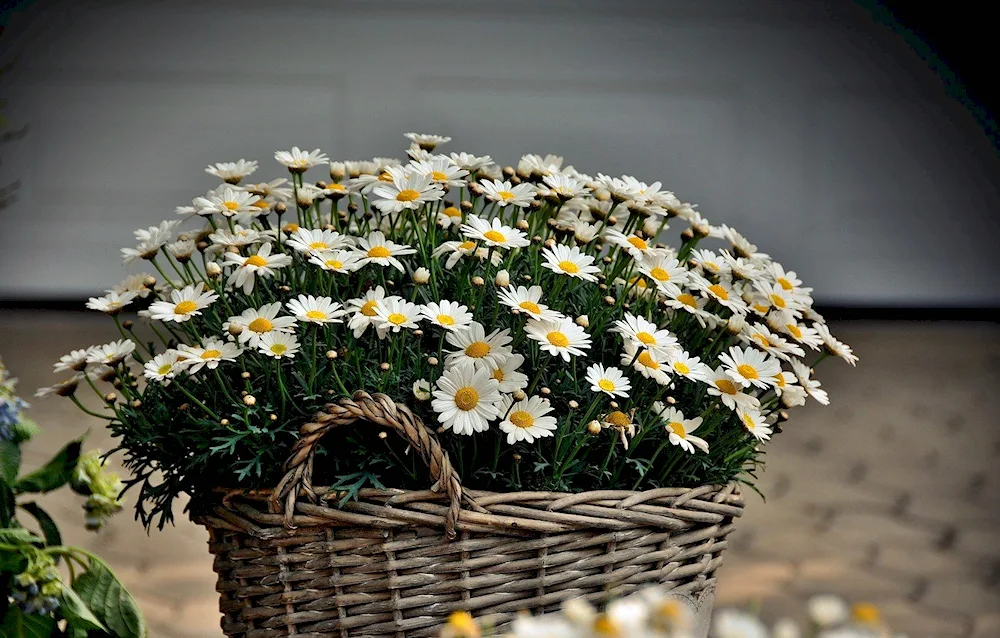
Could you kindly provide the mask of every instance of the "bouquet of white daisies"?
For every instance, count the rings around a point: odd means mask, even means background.
[[[176,210],[178,218],[136,232],[137,245],[122,250],[125,265],[144,263],[153,274],[133,274],[86,305],[115,319],[122,340],[70,352],[54,366],[69,377],[42,392],[67,396],[87,413],[109,421],[140,490],[139,513],[145,522],[169,520],[172,498],[221,486],[273,487],[300,426],[325,403],[361,390],[383,392],[408,405],[437,433],[466,486],[494,490],[637,489],[748,480],[762,447],[786,417],[785,408],[829,399],[813,376],[813,366],[831,354],[854,364],[852,349],[832,336],[800,279],[728,226],[715,226],[669,191],[629,176],[585,175],[554,156],[524,155],[515,167],[500,168],[489,156],[437,152],[448,137],[410,134],[409,160],[332,161],[318,150],[276,152],[286,177],[255,183],[256,160],[210,165],[205,171],[223,183]],[[317,461],[315,482],[353,494],[365,486],[424,487],[424,470],[402,442],[359,426],[325,445]],[[681,239],[675,248],[659,243],[671,231]],[[96,392],[96,405],[78,395]]]

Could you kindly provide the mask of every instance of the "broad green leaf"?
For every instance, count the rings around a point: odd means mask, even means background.
[[[27,502],[19,505],[36,519],[43,534],[47,546],[57,546],[62,544],[61,536],[58,528],[55,522],[47,512],[34,502]]]
[[[10,550],[0,550],[0,572],[21,573],[25,568],[27,564],[27,558],[20,551]]]
[[[94,629],[102,631],[107,631],[106,627],[99,620],[75,590],[64,588],[61,597],[62,598],[60,611],[67,620],[69,626],[75,629],[80,629],[85,632]]]
[[[47,492],[61,487],[71,480],[74,471],[79,458],[82,441],[78,439],[69,443],[46,465],[23,477],[14,485],[19,492]]]
[[[89,568],[74,580],[72,587],[97,618],[105,625],[108,631],[118,638],[145,638],[149,635],[146,623],[134,598],[114,575],[107,564],[90,556]]]
[[[6,481],[0,480],[0,528],[6,528],[12,524],[16,503],[15,496],[12,487]]]
[[[10,545],[33,544],[41,544],[41,539],[30,531],[21,527],[9,527],[7,528],[0,528],[0,544]]]
[[[7,638],[49,638],[55,626],[55,621],[51,616],[35,614],[24,614],[17,606],[10,606],[0,625],[0,636]]]
[[[0,479],[11,485],[15,483],[20,466],[21,460],[21,453],[20,448],[15,442],[4,439],[0,441]]]

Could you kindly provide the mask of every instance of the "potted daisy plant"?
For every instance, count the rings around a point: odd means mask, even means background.
[[[175,219],[136,232],[136,245],[122,250],[123,262],[147,267],[87,303],[116,322],[121,340],[68,353],[59,365],[73,374],[50,389],[108,423],[131,470],[139,517],[146,526],[170,522],[178,495],[191,495],[191,515],[209,529],[220,582],[224,630],[230,636],[313,634],[432,636],[452,610],[496,614],[499,623],[519,609],[548,610],[578,594],[592,601],[654,582],[696,597],[710,596],[727,534],[743,508],[738,484],[751,482],[762,451],[795,405],[828,399],[812,372],[828,356],[856,363],[851,349],[832,335],[802,281],[728,225],[715,225],[657,182],[582,173],[555,156],[524,155],[515,167],[502,167],[487,156],[439,152],[447,137],[411,134],[407,160],[332,161],[318,149],[275,152],[285,176],[257,183],[257,161],[211,164],[205,171],[221,183],[177,210]],[[119,390],[107,401],[104,382]]]

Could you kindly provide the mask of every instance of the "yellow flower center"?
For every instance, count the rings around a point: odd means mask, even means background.
[[[615,391],[616,387],[614,383],[608,379],[600,379],[597,384],[602,390],[607,392],[611,392]]]
[[[329,250],[329,245],[322,241],[317,241],[309,244],[309,248],[313,250]]]
[[[778,307],[783,309],[787,307],[785,299],[779,295],[775,294],[771,294],[770,298],[773,304]]]
[[[756,369],[752,366],[748,364],[744,363],[737,366],[737,371],[742,377],[749,379],[758,379],[759,375]]]
[[[447,623],[447,628],[457,631],[457,638],[479,638],[481,633],[472,616],[468,611],[455,611],[449,617]]]
[[[770,306],[764,304],[759,302],[753,303],[753,307],[758,313],[765,314],[769,310]]]
[[[499,382],[503,382],[505,378],[502,368],[498,368],[492,374],[493,378]]]
[[[344,191],[346,189],[345,188],[342,184],[338,183],[332,183],[327,185],[326,190]]]
[[[876,624],[880,622],[880,613],[877,607],[870,603],[862,603],[855,604],[852,608],[852,615],[855,620],[861,623],[868,624]]]
[[[405,314],[399,313],[392,313],[388,315],[387,320],[391,323],[395,325],[400,325],[406,322],[407,318]]]
[[[639,363],[646,367],[654,370],[658,370],[660,368],[660,364],[652,358],[648,351],[643,351],[639,356],[637,360]]]
[[[767,337],[766,335],[759,333],[755,333],[751,336],[754,339],[764,347],[773,347],[773,345]]]
[[[461,388],[455,393],[454,400],[457,407],[464,411],[469,411],[475,408],[479,401],[479,396],[477,392],[473,387],[466,386]]]
[[[258,255],[253,255],[246,259],[243,265],[246,266],[264,267],[268,265],[266,259]]]
[[[450,326],[455,325],[455,321],[453,317],[449,315],[445,314],[437,314],[437,322],[442,325],[446,326]]]
[[[737,389],[734,383],[727,379],[718,379],[714,381],[717,388],[724,393],[730,395],[737,395]]]
[[[752,432],[756,427],[756,423],[753,419],[749,414],[744,413],[742,416],[742,420],[746,429]]]
[[[563,271],[570,274],[575,274],[579,272],[580,268],[576,263],[567,260],[563,260],[558,263],[559,268]]]
[[[323,321],[327,319],[327,315],[325,312],[318,310],[310,310],[305,313],[306,317],[310,319]]]
[[[786,382],[783,374],[779,373],[773,377],[775,379],[777,387],[782,388],[786,387]]]
[[[569,346],[569,339],[563,332],[557,331],[552,331],[547,333],[546,337],[549,343],[554,346],[564,348]]]
[[[686,437],[686,431],[682,423],[678,422],[672,422],[667,425],[674,433],[682,439]]]
[[[500,191],[496,194],[500,199],[506,202],[516,197],[513,192],[507,191]]]
[[[387,258],[391,256],[391,252],[384,246],[373,246],[367,251],[367,256],[371,258]]]
[[[252,204],[253,206],[258,208],[261,209],[266,209],[270,208],[270,204],[267,201],[263,200],[258,200]]]
[[[259,334],[262,334],[271,331],[273,328],[273,323],[269,320],[267,318],[259,317],[250,322],[248,329]]]
[[[648,248],[648,244],[642,239],[638,237],[632,236],[627,238],[627,242],[633,246],[641,251],[646,251]]]
[[[448,177],[445,173],[438,171],[432,171],[431,176],[433,180],[439,182],[448,181]]]
[[[713,262],[703,262],[703,267],[717,274],[721,269],[717,263]]]
[[[660,267],[656,267],[651,269],[649,273],[652,277],[658,281],[670,281],[670,276],[668,271]]]
[[[174,313],[186,315],[197,310],[198,306],[196,302],[188,300],[184,300],[176,304],[174,308]]]
[[[289,233],[294,233],[299,229],[299,225],[293,222],[289,222],[283,226],[282,230]]]
[[[239,208],[239,204],[237,202],[231,201],[225,201],[224,203],[223,201],[223,206],[227,209],[231,211],[233,210],[237,210]]]
[[[450,206],[445,208],[442,212],[445,215],[451,218],[461,218],[461,213],[459,209],[453,206]]]
[[[473,250],[476,246],[475,241],[468,240],[459,244],[459,248],[465,251]]]
[[[360,312],[365,316],[369,317],[373,317],[377,315],[376,309],[378,306],[378,300],[369,300],[360,308]]]
[[[204,360],[219,358],[222,356],[222,351],[215,349],[204,350],[200,357]]]
[[[789,291],[793,290],[794,287],[788,279],[781,277],[777,278],[777,283],[784,289]]]
[[[673,363],[674,370],[683,375],[688,375],[691,371],[690,367],[682,362],[678,361]]]
[[[649,333],[644,331],[636,332],[636,338],[642,343],[648,346],[653,345],[657,343],[655,336]]]
[[[465,350],[466,357],[475,358],[482,358],[487,356],[491,350],[491,346],[487,343],[483,341],[475,341],[467,346]]]
[[[714,284],[710,286],[707,289],[717,297],[723,300],[728,300],[729,295],[725,288],[718,284]]]
[[[631,279],[630,283],[635,283],[636,287],[643,290],[647,288],[647,284],[644,278],[639,277]]]
[[[404,189],[399,192],[396,197],[397,201],[407,202],[417,200],[421,194],[417,190],[411,189]]]
[[[611,638],[619,638],[621,633],[613,620],[602,613],[594,622],[593,629],[594,633],[600,636]]]
[[[158,375],[164,375],[168,373],[172,370],[172,364],[162,364],[157,370]]]
[[[519,307],[531,313],[536,314],[541,314],[541,309],[538,304],[530,301],[524,301],[519,303]]]
[[[534,423],[535,419],[529,412],[522,410],[512,412],[509,416],[509,421],[515,426],[521,428],[530,428]]]
[[[686,293],[682,293],[676,297],[677,301],[681,302],[683,304],[693,308],[697,308],[697,301],[693,295]]]
[[[506,239],[503,234],[495,230],[489,230],[483,234],[484,238],[494,242],[501,243],[505,243]]]
[[[387,171],[383,171],[378,177],[379,182],[380,181],[392,183],[393,181],[392,175]]]
[[[614,426],[623,428],[631,425],[630,417],[621,411],[613,411],[606,416],[606,422]]]
[[[798,339],[802,339],[803,335],[802,331],[797,325],[793,324],[786,324],[786,328],[794,337]]]
[[[338,270],[343,268],[343,262],[335,259],[326,260],[325,264],[327,267]]]
[[[273,354],[280,355],[285,353],[289,348],[285,345],[280,343],[276,343],[271,345],[269,349]]]
[[[684,610],[681,603],[675,600],[667,600],[660,604],[656,609],[656,614],[662,618],[670,620],[678,620],[682,618]]]

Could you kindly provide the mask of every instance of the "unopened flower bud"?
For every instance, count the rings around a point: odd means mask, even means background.
[[[437,366],[439,363],[438,357],[432,356],[427,359],[427,363],[431,366]]]
[[[509,286],[510,282],[510,274],[507,270],[503,269],[498,271],[495,278],[495,284],[499,287],[505,287]]]
[[[520,462],[522,458],[521,454],[515,453],[512,456],[512,460],[516,462]]]
[[[241,373],[241,377],[244,379],[248,379],[251,377],[251,373],[245,371]]]
[[[388,433],[385,431],[380,431],[378,434],[378,438],[382,440],[384,440],[388,438]]]
[[[219,278],[222,274],[222,269],[218,263],[214,262],[208,262],[205,267],[206,271],[206,275],[211,279],[215,279]]]
[[[233,336],[239,336],[243,331],[243,326],[235,322],[231,322],[227,330],[228,333]]]
[[[391,364],[387,362],[382,362],[379,367],[383,371],[389,371],[391,368]]]
[[[428,283],[430,279],[430,272],[427,268],[419,267],[413,272],[411,277],[413,282],[418,285],[422,285]]]
[[[485,285],[484,279],[480,276],[474,276],[471,280],[472,285],[477,287],[481,287]]]
[[[460,204],[460,208],[462,212],[467,213],[471,211],[473,207],[472,201],[467,200],[463,200]]]
[[[277,202],[273,207],[273,209],[279,216],[283,214],[287,211],[287,206],[282,202]]]
[[[103,398],[106,403],[114,403],[117,399],[117,394],[113,392],[108,392],[110,393],[105,394]]]
[[[604,296],[603,301],[608,305],[615,305],[616,301],[614,297],[610,296]]]
[[[224,418],[220,420],[220,425],[224,426],[228,426],[230,423],[230,421],[226,418]]]
[[[248,406],[253,406],[256,404],[256,400],[255,396],[249,394],[243,397],[243,402]]]
[[[137,399],[131,402],[131,406],[136,409],[141,407],[142,406],[142,402]]]
[[[575,319],[575,323],[580,326],[584,328],[588,328],[590,324],[589,323],[589,315],[581,315]]]
[[[517,229],[525,232],[529,230],[529,225],[527,220],[521,219],[516,222],[515,226]]]
[[[599,421],[595,420],[591,420],[587,425],[587,430],[589,434],[596,435],[601,433],[602,427]]]
[[[516,400],[520,401],[525,399],[526,395],[524,391],[522,390],[516,390],[513,394],[513,398]]]
[[[338,354],[336,350],[328,350],[325,354],[326,358],[327,358],[331,360],[338,358]]]
[[[614,410],[616,410],[620,408],[619,404],[615,401],[610,401],[609,406]]]
[[[134,324],[132,320],[126,320],[122,322],[122,325],[125,330],[130,330]]]
[[[694,232],[689,228],[682,231],[681,236],[682,240],[688,241],[694,238]]]
[[[540,390],[540,394],[544,396],[549,396],[547,395],[551,394],[551,389],[547,387],[542,387]]]

